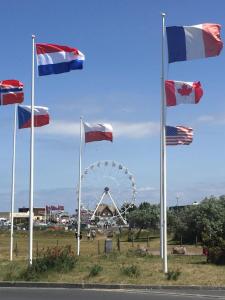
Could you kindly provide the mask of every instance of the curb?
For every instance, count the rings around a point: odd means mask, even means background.
[[[184,286],[176,285],[143,285],[121,284],[106,284],[84,283],[65,283],[43,282],[10,282],[6,281],[4,282],[0,282],[0,287],[15,287],[38,288],[53,288],[76,289],[98,289],[107,290],[111,289],[118,290],[124,289],[122,290],[153,290],[162,289],[167,290],[165,289],[174,290],[179,290],[183,289],[188,290],[224,290],[225,292],[225,286],[202,286],[192,285],[188,286],[182,285]]]

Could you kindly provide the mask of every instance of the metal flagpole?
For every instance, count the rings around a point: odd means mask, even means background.
[[[34,170],[34,61],[35,41],[35,35],[32,35],[32,71],[31,92],[31,126],[30,147],[30,189],[29,210],[29,265],[32,265],[33,255],[33,194]]]
[[[82,117],[80,117],[80,145],[79,162],[79,181],[78,198],[78,214],[77,231],[77,254],[79,257],[80,253],[80,235],[81,217],[81,182],[82,164],[82,146],[83,140],[82,136],[83,130],[82,132],[83,122]]]
[[[10,261],[14,260],[13,259],[13,240],[14,214],[14,208],[15,190],[15,170],[16,152],[16,135],[17,117],[17,104],[15,104],[14,109],[14,121],[13,140],[13,150],[12,169],[12,178],[11,197],[11,224],[10,243]]]
[[[46,205],[45,208],[45,224],[47,224],[47,214]]]
[[[162,49],[161,58],[161,107],[160,126],[160,255],[163,260],[164,255],[163,250],[163,195],[163,190],[162,192],[163,183],[162,185],[163,180],[162,176],[163,172],[162,170],[163,166],[163,149],[164,145],[163,141],[163,137],[164,109],[164,39],[163,28],[162,30],[162,39],[161,44]],[[164,18],[165,16],[162,12],[161,16],[162,16],[163,27],[164,27]]]
[[[164,54],[165,26],[165,18],[166,14],[162,13],[162,53],[161,88],[161,120],[160,124],[161,128],[160,133],[161,131],[160,138],[161,142],[160,143],[160,209],[160,238],[161,244],[160,248],[161,252],[161,256],[163,259],[163,272],[166,273],[168,272],[167,263],[167,215],[166,208],[167,210],[166,195],[166,116],[165,93],[165,89],[164,85],[165,80],[164,75],[164,60],[165,52]]]

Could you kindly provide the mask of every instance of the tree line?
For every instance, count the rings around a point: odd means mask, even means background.
[[[168,232],[172,235],[174,240],[178,242],[182,241],[182,243],[191,244],[198,242],[211,251],[211,254],[215,252],[221,256],[225,264],[225,195],[217,197],[213,196],[205,198],[197,205],[176,206],[167,210],[167,222]],[[144,229],[148,229],[159,230],[160,226],[160,206],[146,202],[142,202],[138,207],[134,206],[128,212],[127,217],[130,228],[137,228],[139,233]],[[211,258],[212,261],[215,258]]]

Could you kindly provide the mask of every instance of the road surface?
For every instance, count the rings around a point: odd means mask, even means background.
[[[55,288],[25,288],[11,287],[9,288],[0,288],[0,300],[73,300],[140,300],[182,300],[198,300],[205,299],[209,300],[214,299],[221,300],[225,300],[225,291],[219,290],[208,290],[204,289],[198,290],[184,290],[180,289],[176,290],[163,290],[158,289],[152,290],[98,290],[94,289],[90,290],[83,289]]]

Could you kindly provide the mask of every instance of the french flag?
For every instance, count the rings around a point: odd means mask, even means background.
[[[85,58],[84,54],[77,49],[66,46],[59,45],[53,44],[40,43],[36,44],[37,58],[38,70],[39,76],[49,75],[54,74],[58,74],[71,71],[72,70],[83,69],[83,62]]]
[[[200,82],[186,82],[180,81],[166,80],[165,83],[166,104],[168,106],[173,106],[181,104],[197,104],[200,100],[203,94],[203,90]]]
[[[4,80],[0,81],[0,105],[6,105],[11,104],[22,103],[24,99],[23,84],[23,83],[17,80],[11,79],[9,80]]]
[[[31,106],[21,105],[19,105],[18,108],[18,119],[19,129],[28,128],[32,127],[31,126]],[[48,109],[47,107],[39,106],[35,106],[34,109],[34,127],[40,127],[49,124],[49,116]]]
[[[113,129],[111,125],[109,124],[92,124],[85,122],[83,122],[85,134],[85,143],[96,141],[98,141],[107,140],[112,142],[113,140]]]
[[[209,57],[215,56],[219,55],[223,47],[223,43],[221,39],[220,34],[221,26],[218,24],[212,24],[207,23],[203,24],[196,25],[190,26],[172,26],[166,28],[167,39],[168,49],[168,57],[169,63],[173,63],[173,62],[190,60]]]

